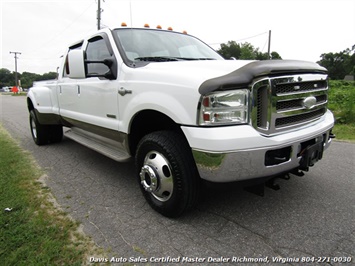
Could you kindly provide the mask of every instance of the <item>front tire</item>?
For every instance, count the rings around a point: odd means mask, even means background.
[[[140,142],[137,149],[136,158],[136,163],[138,179],[141,189],[145,198],[152,208],[163,215],[169,217],[177,217],[195,205],[197,201],[199,193],[199,179],[197,171],[191,151],[185,139],[179,134],[169,131],[159,131],[146,135]]]

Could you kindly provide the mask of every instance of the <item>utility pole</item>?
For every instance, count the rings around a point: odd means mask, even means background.
[[[18,60],[17,54],[21,54],[21,52],[11,52],[10,50],[10,54],[14,54],[15,62],[15,85],[18,89],[18,83],[17,68],[17,58]]]
[[[97,29],[100,30],[101,28],[101,14],[103,11],[103,9],[101,9],[101,0],[98,0],[98,4],[97,15]]]
[[[268,45],[268,59],[272,58],[270,56],[272,55],[270,55],[271,41],[271,30],[269,30],[269,34]]]

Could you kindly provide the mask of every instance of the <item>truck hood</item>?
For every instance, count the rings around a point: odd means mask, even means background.
[[[128,70],[125,74],[124,80],[127,81],[142,82],[146,84],[156,83],[188,88],[198,89],[202,83],[210,79],[216,78],[230,73],[248,64],[253,61],[241,60],[212,60],[210,61],[202,60],[200,61],[186,61],[166,62],[150,63],[146,66]]]
[[[277,76],[292,75],[308,73],[309,74],[326,74],[327,70],[323,67],[317,64],[312,62],[293,60],[267,60],[263,61],[255,61],[245,65],[242,67],[228,74],[215,78],[207,80],[199,87],[200,94],[204,95],[210,92],[215,91],[220,89],[223,90],[229,89],[242,88],[248,86],[255,78]]]
[[[315,63],[303,61],[291,60],[271,60],[259,61],[237,60],[218,60],[208,61],[202,60],[200,61],[186,61],[168,62],[150,63],[145,66],[132,69],[129,74],[124,77],[124,79],[146,84],[161,84],[182,88],[198,89],[198,92],[203,95],[219,90],[233,89],[248,86],[256,77],[293,74],[312,73],[321,73],[326,74],[327,70]]]

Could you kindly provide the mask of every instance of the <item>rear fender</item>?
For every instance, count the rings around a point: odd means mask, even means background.
[[[27,96],[31,101],[33,105],[33,108],[38,110],[41,113],[52,113],[52,109],[53,105],[51,98],[51,91],[49,88],[45,87],[35,87],[31,88],[27,95]]]
[[[34,87],[29,90],[27,96],[27,100],[28,110],[34,110],[36,116],[40,123],[45,124],[60,124],[59,108],[57,104],[53,104],[52,93],[56,93],[51,88],[45,87]]]

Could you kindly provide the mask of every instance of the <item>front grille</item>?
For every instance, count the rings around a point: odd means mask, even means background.
[[[295,109],[300,109],[304,108],[303,103],[303,102],[305,98],[300,98],[302,99],[294,99],[290,100],[280,101],[276,103],[276,110],[279,111],[285,111]],[[315,96],[317,105],[327,103],[327,95],[318,95],[320,96]]]
[[[327,94],[328,88],[326,75],[316,74],[303,74],[284,77],[277,77],[264,79],[253,84],[252,89],[253,96],[255,100],[253,100],[252,121],[254,127],[261,132],[269,135],[274,134],[310,123],[318,119],[325,114],[328,99]]]
[[[293,82],[293,81],[286,83],[282,82],[284,81],[282,78],[280,83],[275,84],[275,88],[276,92],[277,95],[289,93],[297,93],[311,91],[320,90],[326,87],[327,87],[327,80],[317,81],[297,82]]]
[[[267,101],[264,100],[267,99],[267,86],[262,86],[264,87],[259,88],[257,92],[257,106],[260,108],[257,108],[257,123],[258,127],[263,128],[265,128],[267,125],[267,112],[262,111],[267,109]]]
[[[275,127],[277,128],[281,128],[287,126],[293,125],[310,121],[314,121],[313,120],[318,118],[324,114],[325,112],[325,108],[324,108],[311,112],[305,113],[292,116],[285,117],[281,118],[277,118],[275,122]]]

